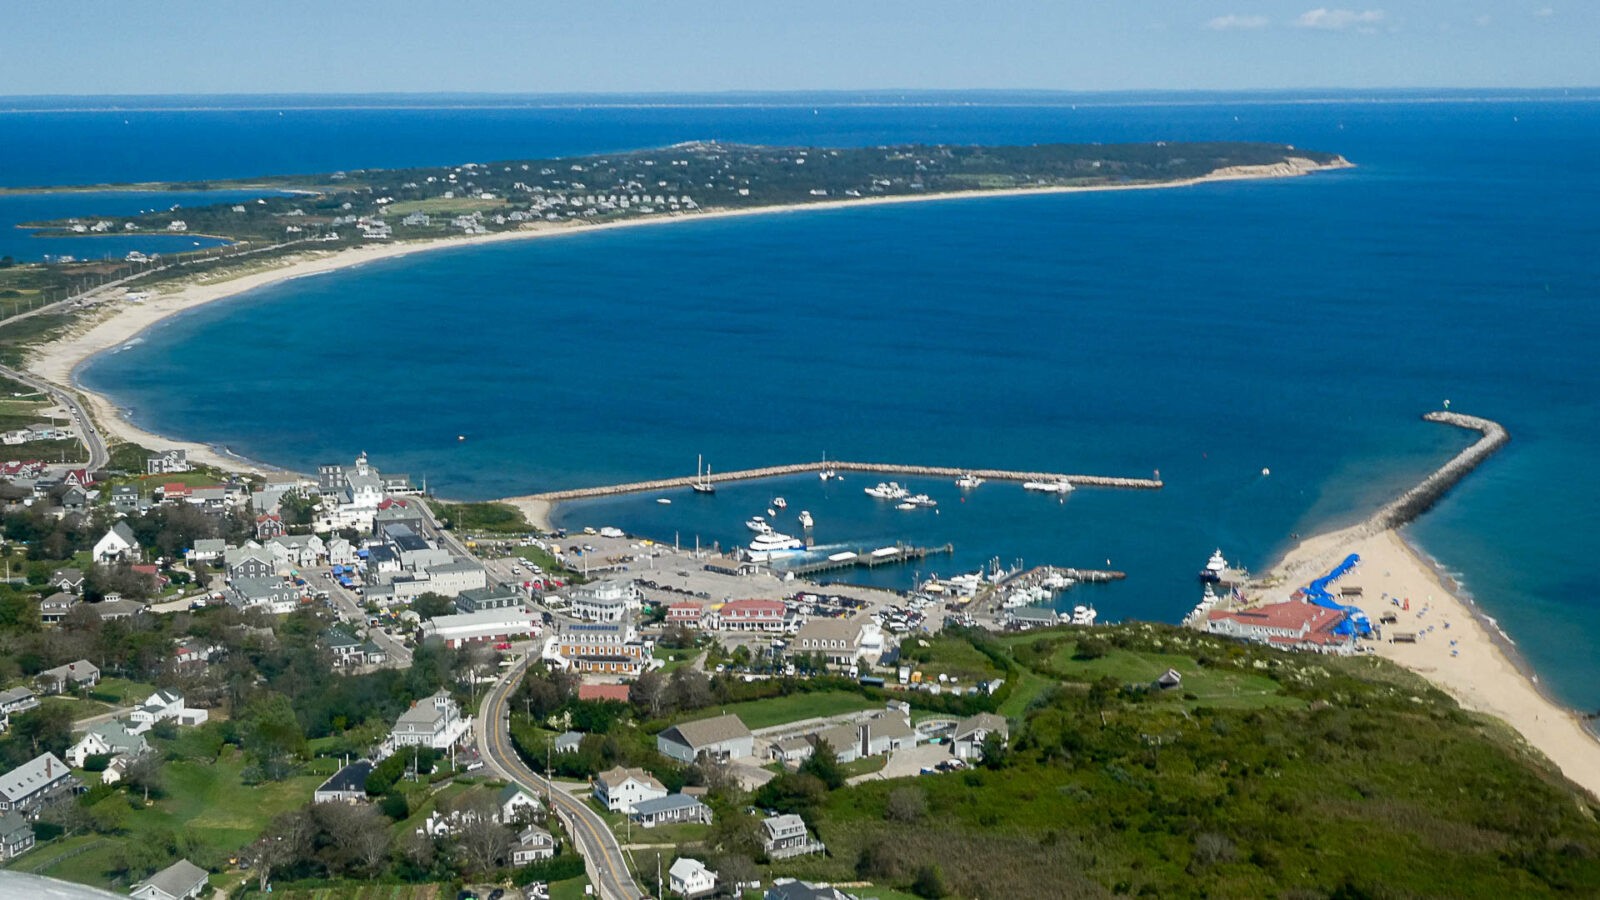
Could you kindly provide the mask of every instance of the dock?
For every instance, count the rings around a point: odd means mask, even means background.
[[[957,478],[968,473],[988,481],[1021,482],[1035,481],[1048,482],[1066,481],[1076,487],[1139,490],[1157,490],[1163,487],[1162,480],[1111,476],[939,466],[924,466],[890,463],[832,461],[818,461],[715,473],[704,479],[712,485],[818,472],[828,469],[841,472]],[[686,476],[610,485],[542,492],[512,499],[557,502],[690,487],[702,480],[702,476]]]
[[[1422,416],[1425,420],[1479,432],[1481,437],[1428,476],[1423,481],[1380,509],[1369,521],[1369,527],[1379,530],[1395,528],[1410,522],[1432,507],[1440,498],[1472,471],[1510,441],[1509,432],[1499,423],[1485,418],[1444,411],[1433,411]]]
[[[1105,583],[1127,579],[1124,571],[1087,569],[1057,566],[1040,566],[1010,576],[1002,580],[999,585],[1006,586],[1018,583],[1032,584],[1041,582],[1053,575],[1059,575],[1078,583]]]
[[[932,555],[943,555],[954,554],[953,544],[948,543],[940,547],[897,546],[892,548],[862,549],[855,550],[853,557],[845,559],[823,559],[791,566],[774,566],[774,572],[781,574],[792,574],[799,577],[830,571],[861,567],[870,568],[887,565],[896,565],[911,561],[924,559]],[[882,552],[893,549],[892,553]]]

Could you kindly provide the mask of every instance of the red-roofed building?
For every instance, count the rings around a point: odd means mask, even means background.
[[[665,620],[668,625],[678,624],[697,628],[702,624],[704,609],[701,604],[689,602],[672,603],[667,608]]]
[[[151,564],[141,564],[131,566],[132,571],[149,576],[156,580],[158,586],[164,586],[168,584],[170,580],[160,572],[158,566]]]
[[[578,700],[583,701],[616,701],[625,703],[629,701],[629,684],[580,684],[578,690]]]
[[[192,493],[192,489],[187,485],[180,483],[167,483],[162,486],[160,490],[164,500],[187,500]]]
[[[785,629],[787,616],[787,605],[781,600],[747,599],[731,601],[724,604],[719,611],[717,627],[723,630],[780,632]]]
[[[1207,630],[1214,634],[1267,644],[1282,649],[1293,649],[1327,653],[1344,654],[1354,652],[1354,635],[1337,634],[1334,630],[1346,620],[1346,613],[1300,601],[1292,601],[1244,609],[1209,612]]]
[[[73,469],[67,471],[63,477],[63,484],[85,487],[92,485],[94,481],[92,474],[86,469]]]
[[[257,516],[255,520],[255,532],[258,540],[269,540],[276,537],[280,537],[286,534],[286,528],[281,515],[270,513]]]
[[[386,510],[392,507],[408,508],[408,502],[404,500],[392,498],[386,498],[379,503],[377,508],[380,510]]]

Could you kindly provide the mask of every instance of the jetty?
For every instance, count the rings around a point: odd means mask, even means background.
[[[1368,520],[1367,527],[1374,532],[1395,528],[1410,522],[1432,507],[1441,497],[1510,440],[1509,432],[1497,422],[1484,418],[1445,411],[1433,411],[1422,416],[1425,420],[1479,432],[1481,437],[1433,472],[1421,482],[1383,507]]]
[[[820,472],[826,469],[843,472],[954,478],[970,474],[991,481],[1024,482],[1067,482],[1076,487],[1140,490],[1157,490],[1163,487],[1162,480],[1111,476],[939,466],[923,466],[891,463],[853,462],[828,460],[721,472],[705,478],[695,475],[609,485],[544,492],[510,499],[557,502],[690,487],[701,481],[717,484]]]

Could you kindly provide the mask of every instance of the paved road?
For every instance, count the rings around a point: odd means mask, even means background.
[[[89,455],[87,470],[92,473],[104,468],[109,462],[109,453],[102,437],[83,407],[71,392],[37,377],[9,367],[0,366],[0,374],[39,390],[67,409],[80,433]]]
[[[533,655],[529,654],[522,662],[507,671],[483,699],[476,730],[480,756],[504,777],[538,794],[548,795],[587,862],[588,874],[601,900],[640,900],[644,895],[634,882],[619,844],[606,822],[583,801],[558,788],[552,791],[550,784],[527,767],[516,754],[509,737],[509,699]]]
[[[354,627],[367,630],[367,637],[383,649],[388,657],[381,667],[400,668],[409,668],[412,662],[413,653],[399,638],[385,633],[379,628],[367,626],[367,614],[362,605],[360,599],[331,579],[324,577],[327,572],[309,576],[314,589],[327,589],[333,607]]]

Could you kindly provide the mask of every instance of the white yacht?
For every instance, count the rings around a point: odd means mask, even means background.
[[[881,482],[874,487],[865,488],[864,492],[868,495],[879,499],[898,500],[908,497],[910,493],[908,489],[901,486],[896,482]]]
[[[1219,547],[1214,552],[1198,576],[1202,582],[1213,583],[1221,581],[1222,575],[1228,567],[1228,563]]]
[[[805,552],[804,542],[796,538],[773,531],[756,536],[748,546],[748,554],[753,561],[763,561],[801,554]]]
[[[1071,619],[1071,624],[1081,626],[1093,626],[1097,618],[1097,613],[1092,606],[1078,605],[1074,607]]]
[[[1048,493],[1065,494],[1074,490],[1073,484],[1064,479],[1054,481],[1025,481],[1022,486],[1024,490]]]
[[[957,487],[964,489],[972,489],[977,487],[984,483],[984,479],[970,472],[963,474],[954,481]]]
[[[909,501],[904,501],[896,504],[895,508],[899,510],[914,510],[918,508],[918,505]]]
[[[814,520],[811,514],[806,510],[802,510],[799,515],[799,522],[804,529],[811,529],[814,524]]]
[[[787,508],[787,502],[784,497],[778,496],[772,502],[772,506],[780,510]]]
[[[772,527],[768,524],[763,516],[757,515],[746,521],[745,525],[749,530],[758,534],[768,534],[772,532]]]
[[[918,494],[907,498],[906,502],[915,507],[926,507],[930,508],[938,505],[936,501],[926,494]]]

